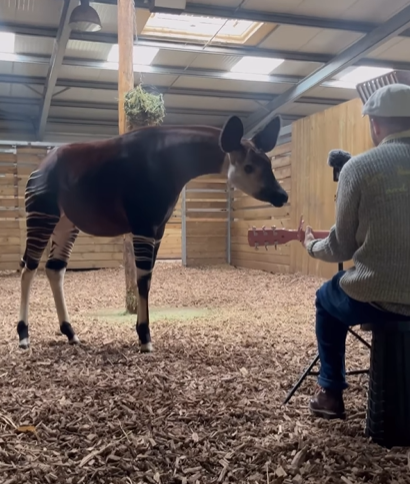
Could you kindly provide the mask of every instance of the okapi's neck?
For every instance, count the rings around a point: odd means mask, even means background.
[[[172,159],[178,174],[178,180],[182,183],[181,187],[194,178],[204,175],[213,174],[227,174],[229,163],[228,156],[220,149],[219,142],[220,130],[216,128],[206,127],[184,127],[170,128],[166,135],[164,151]]]

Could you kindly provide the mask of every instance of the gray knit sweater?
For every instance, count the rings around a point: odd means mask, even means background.
[[[337,191],[336,212],[336,221],[326,239],[312,241],[307,247],[308,253],[313,257],[329,262],[344,262],[352,259],[354,264],[341,279],[340,284],[343,290],[353,299],[365,302],[373,303],[383,309],[405,315],[410,315],[410,130],[385,139],[379,146],[350,159],[341,170]]]

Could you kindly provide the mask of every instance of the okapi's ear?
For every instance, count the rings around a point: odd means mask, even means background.
[[[244,133],[244,129],[243,124],[239,117],[233,116],[228,119],[223,128],[221,133],[219,142],[222,150],[226,153],[230,153],[234,151],[240,150],[241,146],[241,141]]]
[[[252,141],[256,147],[266,153],[272,151],[276,145],[279,135],[281,128],[281,116],[276,116],[259,132],[253,137]]]

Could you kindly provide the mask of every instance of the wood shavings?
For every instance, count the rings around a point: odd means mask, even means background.
[[[135,317],[123,315],[124,283],[123,270],[68,272],[66,276],[66,297],[73,324],[82,341],[80,347],[70,347],[62,336],[56,336],[57,319],[51,292],[45,275],[40,272],[34,281],[30,312],[30,334],[32,345],[28,353],[17,349],[16,320],[20,282],[17,275],[0,276],[3,297],[0,301],[0,482],[6,484],[51,484],[61,482],[68,484],[226,484],[230,483],[277,484],[409,484],[409,449],[386,450],[371,443],[364,436],[367,376],[349,377],[350,387],[346,394],[347,421],[329,421],[314,420],[306,409],[316,381],[309,376],[288,406],[281,405],[287,393],[316,353],[314,329],[314,297],[321,280],[293,275],[277,275],[231,268],[184,269],[179,263],[158,263],[154,272],[150,297],[154,354],[140,355],[135,330]],[[349,335],[347,345],[347,370],[368,367],[369,351]],[[24,426],[35,427],[37,436],[16,430]]]

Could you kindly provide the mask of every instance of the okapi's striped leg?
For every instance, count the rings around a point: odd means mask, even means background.
[[[153,351],[151,340],[149,324],[149,308],[148,299],[153,269],[155,264],[155,260],[158,250],[161,241],[151,237],[133,235],[133,239],[134,253],[136,262],[137,274],[137,283],[139,296],[138,301],[136,330],[141,344],[141,352],[147,353]]]
[[[67,337],[70,344],[78,344],[79,340],[70,323],[64,295],[64,277],[69,259],[76,239],[79,232],[79,229],[64,215],[62,215],[52,234],[52,241],[50,253],[46,265],[46,273],[50,284],[54,299],[60,327],[60,332]]]
[[[27,232],[25,252],[20,265],[22,267],[21,280],[21,288],[20,315],[17,327],[20,348],[25,349],[29,348],[29,339],[28,318],[29,302],[31,286],[44,250],[59,219],[59,216],[45,213],[27,210],[26,219]],[[30,193],[26,193],[26,200],[30,198]]]

